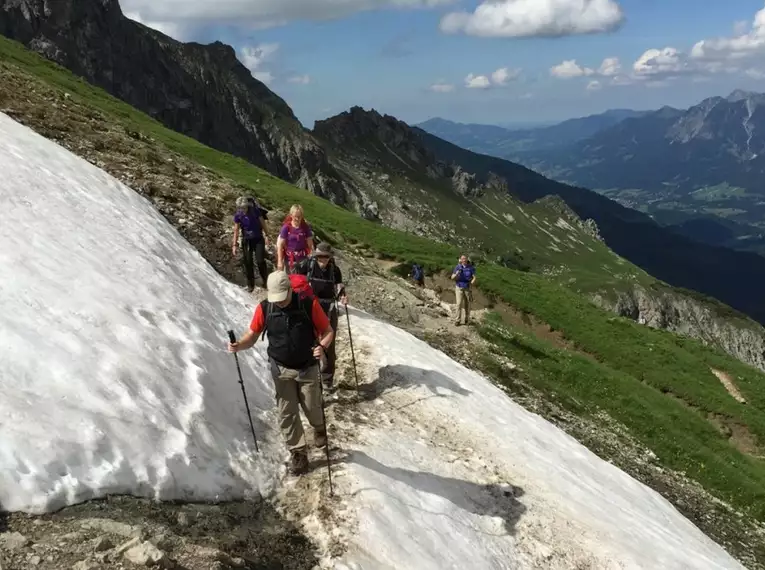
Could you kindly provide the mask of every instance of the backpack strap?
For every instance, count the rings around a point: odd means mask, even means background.
[[[272,314],[272,304],[266,300],[260,302],[261,310],[264,314],[264,325],[261,336],[261,342],[265,337],[268,326],[269,320]]]

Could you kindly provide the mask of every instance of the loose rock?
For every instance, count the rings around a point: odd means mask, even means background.
[[[148,541],[131,548],[124,553],[125,559],[135,564],[148,567],[157,566],[167,568],[171,566],[166,554]]]
[[[9,533],[0,534],[0,548],[11,551],[19,550],[29,545],[30,541],[28,538],[18,532],[11,532]]]

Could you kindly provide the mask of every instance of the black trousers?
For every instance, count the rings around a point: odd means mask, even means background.
[[[267,267],[265,259],[266,252],[264,240],[260,239],[255,240],[251,239],[244,239],[242,242],[242,249],[243,261],[248,288],[253,288],[255,285],[255,266],[257,265],[259,275],[263,282],[265,288],[267,277]]]
[[[327,363],[326,368],[322,370],[322,380],[328,384],[332,384],[335,372],[336,364],[336,339],[339,316],[336,304],[330,300],[319,299],[320,304],[329,318],[333,331],[335,331],[335,336],[332,342],[325,352],[327,359]]]

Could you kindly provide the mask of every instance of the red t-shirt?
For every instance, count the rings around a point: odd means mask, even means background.
[[[326,332],[330,325],[329,319],[316,298],[314,298],[312,304],[311,316],[314,327],[317,332],[317,336]],[[265,325],[265,316],[262,309],[262,305],[259,303],[256,308],[249,328],[257,335],[261,333]]]

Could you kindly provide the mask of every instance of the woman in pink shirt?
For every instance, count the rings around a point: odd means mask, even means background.
[[[276,246],[277,252],[277,269],[291,273],[295,264],[307,258],[314,249],[312,230],[305,220],[303,210],[300,205],[293,205],[280,231]],[[285,260],[287,265],[285,269]]]

